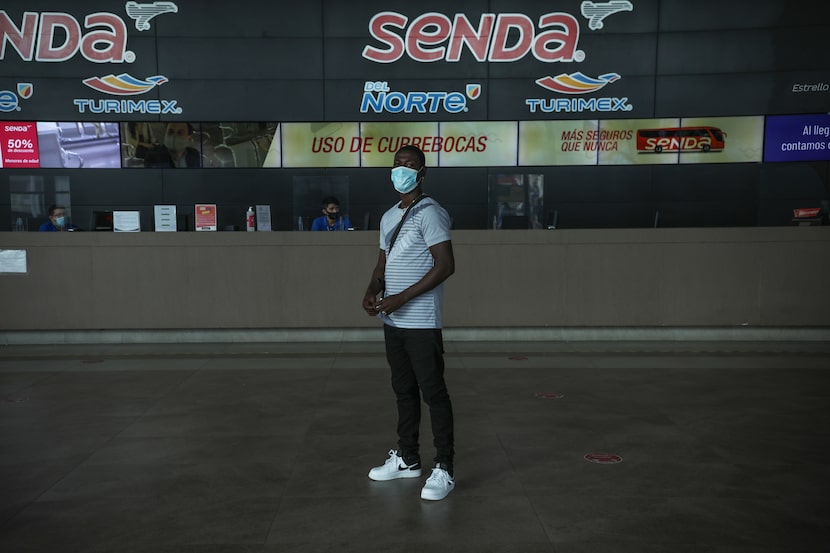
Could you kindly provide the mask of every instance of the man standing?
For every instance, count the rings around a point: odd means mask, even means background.
[[[419,432],[421,416],[421,394],[430,411],[434,445],[436,449],[435,466],[421,493],[423,499],[442,500],[453,490],[454,430],[452,406],[444,378],[442,327],[443,282],[454,272],[454,259],[450,237],[450,217],[435,200],[423,194],[422,185],[426,170],[424,153],[414,146],[403,146],[395,155],[391,178],[401,200],[383,215],[380,226],[380,248],[378,260],[363,300],[363,309],[371,316],[378,316],[383,320],[387,360],[390,366],[392,387],[397,399],[398,417],[398,449],[389,451],[389,457],[383,465],[370,469],[369,478],[380,481],[420,477]]]

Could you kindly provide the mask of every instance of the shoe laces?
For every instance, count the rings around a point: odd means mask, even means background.
[[[432,484],[439,485],[443,487],[447,487],[450,480],[452,480],[447,471],[439,467],[437,467],[432,470],[432,475],[427,479],[427,484]]]
[[[401,459],[396,450],[390,450],[389,453],[389,458],[385,461],[384,465],[388,465],[393,464],[397,467],[398,463],[398,459]]]

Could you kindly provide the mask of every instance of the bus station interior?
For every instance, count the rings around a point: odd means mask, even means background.
[[[670,1],[488,0],[397,2],[179,0],[151,3],[158,13],[144,20],[147,3],[12,1],[0,9],[0,525],[0,552],[165,553],[368,552],[529,553],[820,553],[830,541],[830,432],[830,66],[830,8],[825,0]],[[424,189],[450,213],[456,270],[445,286],[444,327],[448,385],[457,416],[457,489],[443,502],[420,501],[422,479],[377,483],[365,475],[395,447],[394,407],[381,326],[360,307],[377,255],[380,216],[400,198],[389,182],[393,151],[327,152],[339,136],[345,148],[371,135],[430,140]],[[198,167],[160,167],[142,158],[127,129],[142,122],[159,132],[186,121],[200,150]],[[706,128],[720,151],[644,148],[639,139]],[[624,150],[580,158],[568,133],[605,129],[626,137],[617,143]],[[337,196],[354,232],[307,232],[328,195]],[[37,232],[52,204],[63,205],[80,232]],[[269,209],[269,232],[244,232],[251,206]],[[196,204],[215,205],[215,232],[196,231]],[[427,92],[442,100],[434,111],[404,108],[383,98],[423,101]],[[140,232],[113,232],[113,213],[136,213]],[[157,232],[156,207],[175,207],[175,232]],[[467,134],[481,152],[451,152],[441,140]],[[538,81],[593,85],[586,95],[553,92]],[[432,455],[428,415],[422,423],[422,454]],[[543,44],[543,19],[559,38]],[[39,167],[22,163],[37,144]],[[14,160],[9,144],[32,150]],[[471,33],[438,34],[467,25]]]

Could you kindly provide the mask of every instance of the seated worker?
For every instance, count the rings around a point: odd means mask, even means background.
[[[55,232],[79,230],[79,227],[68,222],[65,213],[65,207],[52,204],[49,208],[48,212],[49,220],[40,226],[39,231],[44,232]]]
[[[322,211],[324,215],[315,218],[312,224],[311,231],[335,231],[348,230],[353,228],[352,224],[348,217],[344,217],[340,215],[340,204],[336,197],[330,196],[322,200]]]
[[[200,151],[194,147],[194,137],[195,129],[190,123],[182,122],[169,122],[166,127],[163,144],[147,151],[144,160],[145,167],[162,168],[197,168],[202,166],[202,157]]]

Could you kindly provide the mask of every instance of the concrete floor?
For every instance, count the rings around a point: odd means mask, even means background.
[[[237,345],[11,346],[0,349],[0,550],[7,552],[453,552],[476,553],[825,552],[830,550],[830,346],[824,343],[486,343],[447,343],[447,377],[456,415],[456,489],[444,502],[423,502],[418,495],[425,478],[381,483],[368,480],[367,469],[384,461],[394,444],[394,405],[381,344],[249,344]],[[622,462],[598,465],[585,459],[589,453],[618,454]],[[431,434],[424,420],[422,456],[432,458]]]

